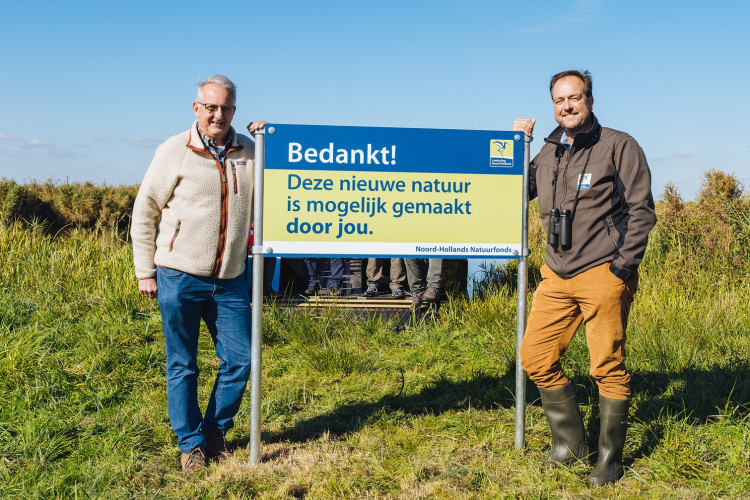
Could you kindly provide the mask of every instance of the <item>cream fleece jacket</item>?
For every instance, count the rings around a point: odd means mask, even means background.
[[[254,142],[248,137],[233,132],[233,141],[225,158],[225,169],[205,150],[195,122],[189,130],[170,138],[158,147],[137,194],[133,211],[131,232],[136,278],[155,277],[157,265],[201,276],[209,276],[225,279],[234,278],[243,272],[247,255],[247,242],[252,219],[252,207],[254,159]]]

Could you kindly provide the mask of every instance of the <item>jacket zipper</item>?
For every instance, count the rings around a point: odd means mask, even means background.
[[[221,182],[221,197],[219,239],[214,263],[214,267],[210,276],[214,277],[218,275],[221,268],[226,240],[226,234],[228,222],[227,220],[228,214],[228,189],[226,173],[226,166],[222,165],[220,161],[215,159],[220,172]]]
[[[567,196],[567,169],[568,171],[570,157],[572,153],[572,147],[567,149],[566,161],[563,172],[563,196],[561,202],[559,203],[559,207],[562,208],[564,202]]]
[[[567,196],[567,173],[569,165],[569,161],[572,153],[572,147],[567,149],[566,161],[563,172],[563,196],[561,202],[558,204],[561,209]],[[564,277],[566,276],[565,267],[567,254],[565,250],[560,247],[560,253],[562,254],[561,271]]]
[[[179,233],[181,225],[181,219],[178,219],[177,222],[175,230],[173,236],[170,241],[169,250],[170,253],[171,251],[172,253],[175,240],[177,237]]]
[[[224,250],[225,250],[228,226],[228,215],[229,207],[228,184],[226,174],[226,159],[228,159],[229,154],[239,148],[230,149],[226,152],[224,165],[215,159],[221,175],[221,211],[219,237],[214,265],[211,276],[214,277],[218,276],[223,262]]]
[[[232,169],[234,188],[234,194],[237,194],[238,191],[237,182],[236,166],[233,162],[232,165]]]
[[[228,189],[225,169],[222,167],[221,162],[215,159],[220,175],[221,181],[220,220],[219,236],[214,265],[211,275],[211,277],[217,277],[223,262],[224,249],[226,245],[226,234],[228,223]],[[191,145],[192,132],[188,141],[187,147],[199,153],[212,155],[204,149],[197,148]],[[242,149],[242,145],[228,149],[225,158],[231,153]]]

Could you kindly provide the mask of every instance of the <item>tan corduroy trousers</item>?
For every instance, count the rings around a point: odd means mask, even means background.
[[[560,359],[569,346],[575,333],[583,321],[585,325],[587,343],[590,355],[590,374],[597,382],[600,394],[611,399],[627,399],[630,395],[630,377],[624,366],[627,320],[638,280],[637,276],[626,282],[609,272],[608,262],[568,279],[560,278],[544,264],[541,269],[542,280],[534,294],[520,353],[523,367],[540,389],[557,389],[569,382],[560,364]]]

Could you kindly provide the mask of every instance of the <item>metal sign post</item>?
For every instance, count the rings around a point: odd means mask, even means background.
[[[524,134],[524,159],[523,182],[522,227],[522,252],[518,267],[517,302],[517,325],[516,348],[516,410],[515,433],[515,443],[516,449],[522,449],[525,444],[525,430],[526,390],[525,373],[521,364],[520,349],[526,326],[527,296],[528,277],[527,279],[529,249],[528,248],[528,208],[529,202],[528,197],[529,179],[530,145],[533,138]]]
[[[265,159],[264,155],[265,135],[265,129],[260,129],[255,134],[254,188],[253,211],[253,245],[251,250],[252,254],[252,324],[251,353],[250,438],[250,463],[253,467],[258,464],[260,453],[260,430],[262,354],[263,292],[264,261],[263,256],[263,190]]]

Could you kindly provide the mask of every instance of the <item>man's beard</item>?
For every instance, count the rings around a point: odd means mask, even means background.
[[[561,125],[566,135],[572,137],[578,134],[578,133],[585,132],[589,130],[593,122],[591,115],[589,115],[586,120],[573,128],[567,128]]]

